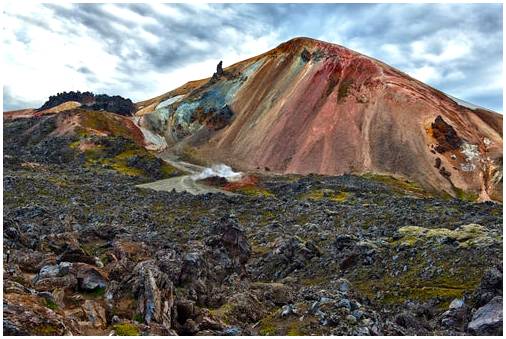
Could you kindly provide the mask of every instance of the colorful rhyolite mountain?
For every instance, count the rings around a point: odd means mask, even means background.
[[[429,190],[459,196],[466,192],[482,200],[502,200],[502,115],[470,105],[442,93],[379,61],[337,45],[306,38],[295,38],[268,52],[238,63],[222,70],[220,65],[212,78],[192,82],[158,97],[137,103],[136,122],[151,134],[163,136],[166,142],[158,145],[178,152],[191,150],[192,156],[211,162],[224,162],[242,170],[270,170],[274,172],[303,174],[316,173],[328,175],[376,173],[387,174],[412,180]]]

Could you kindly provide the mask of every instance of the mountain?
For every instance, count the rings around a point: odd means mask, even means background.
[[[261,55],[242,61],[224,69],[219,65],[217,71],[211,78],[190,82],[181,87],[152,99],[137,103],[138,122],[144,128],[165,137],[168,148],[208,163],[224,162],[244,171],[271,171],[279,173],[338,175],[350,173],[359,174],[373,173],[390,175],[414,181],[427,190],[460,197],[502,200],[502,115],[455,99],[377,60],[338,45],[307,38],[294,38]]]

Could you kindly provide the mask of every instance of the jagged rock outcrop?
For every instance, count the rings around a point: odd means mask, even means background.
[[[65,102],[72,101],[78,102],[84,105],[90,105],[94,103],[95,97],[93,93],[88,91],[84,92],[76,91],[72,91],[68,92],[57,93],[56,95],[51,95],[47,101],[38,109],[40,111],[52,108],[61,104]]]
[[[77,322],[67,318],[62,314],[60,314],[44,306],[45,304],[44,298],[31,294],[17,294],[12,293],[4,295],[3,322],[3,335],[40,335],[50,336],[63,335],[80,335]]]
[[[131,288],[138,302],[137,307],[138,314],[141,314],[144,320],[148,324],[155,322],[161,324],[169,328],[171,327],[172,315],[174,303],[174,286],[166,274],[160,271],[153,261],[145,261],[137,264],[133,271],[132,276],[129,280],[128,284]]]
[[[216,81],[217,80],[222,77],[224,73],[222,65],[223,65],[223,62],[221,60],[217,65],[216,72],[213,74],[212,79]]]
[[[38,112],[49,110],[67,102],[76,102],[81,104],[83,108],[94,110],[103,110],[121,115],[130,116],[135,110],[135,106],[131,100],[117,95],[111,96],[104,94],[95,95],[91,92],[69,91],[71,92],[63,92],[49,97],[49,99],[37,110]]]

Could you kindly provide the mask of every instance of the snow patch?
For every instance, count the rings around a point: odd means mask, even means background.
[[[216,164],[211,167],[207,167],[200,173],[192,176],[192,180],[200,180],[215,176],[224,178],[228,181],[239,181],[242,177],[242,172],[234,172],[231,167],[224,164]]]

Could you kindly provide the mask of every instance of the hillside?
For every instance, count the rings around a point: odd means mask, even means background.
[[[306,38],[295,38],[268,52],[217,71],[212,78],[192,82],[158,97],[136,104],[141,125],[165,137],[170,148],[176,151],[189,153],[194,157],[209,163],[224,162],[243,170],[269,170],[278,173],[341,175],[348,173],[363,174],[367,173],[388,174],[415,181],[428,190],[454,196],[502,200],[502,115],[487,110],[463,106],[450,97],[379,61],[337,45]]]

